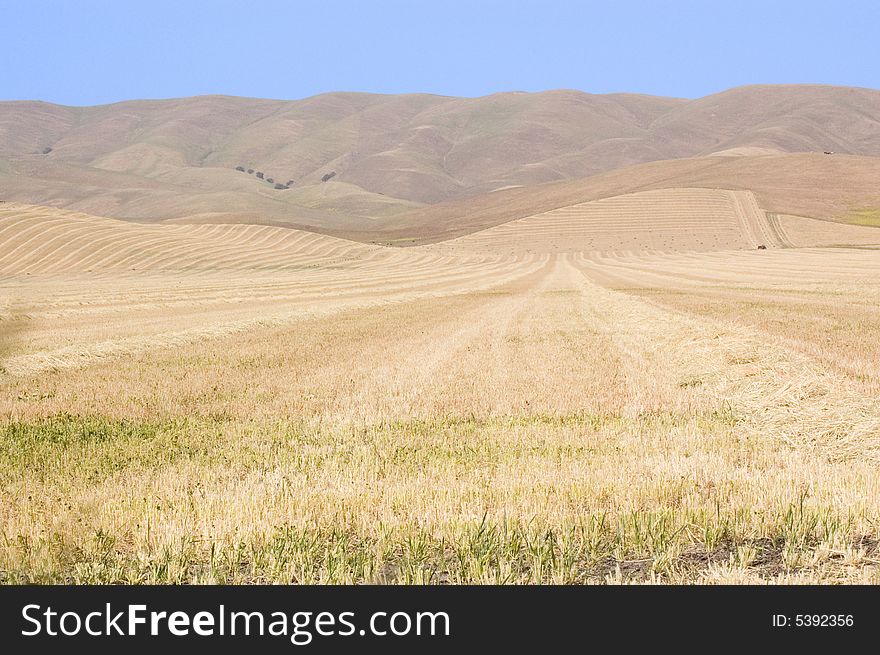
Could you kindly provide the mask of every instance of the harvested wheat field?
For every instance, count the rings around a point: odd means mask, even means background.
[[[0,204],[0,366],[0,489],[0,574],[5,582],[584,583],[879,582],[880,570],[880,250],[870,248],[870,234],[852,248],[829,242],[819,229],[797,231],[805,219],[766,216],[748,190],[670,188],[569,205],[429,246],[389,249],[286,228],[250,225],[136,224],[32,205]]]
[[[701,251],[755,247],[759,245],[782,246],[782,242],[777,238],[751,192],[704,189],[673,188],[618,196],[595,201],[564,206],[554,210],[515,220],[447,242],[443,246],[457,249],[492,252],[517,251],[537,252],[670,251],[684,250]]]

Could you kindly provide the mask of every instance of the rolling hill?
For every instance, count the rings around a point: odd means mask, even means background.
[[[633,251],[697,251],[753,249],[758,246],[783,247],[783,240],[775,238],[763,212],[759,209],[751,192],[708,189],[679,189],[671,188],[617,196],[600,200],[570,205],[512,221],[449,241],[444,244],[452,248],[489,252],[507,249],[539,253]]]
[[[693,101],[628,94],[593,95],[565,90],[536,93],[504,93],[478,98],[455,98],[422,94],[392,95],[333,93],[292,101],[210,96],[168,100],[141,100],[94,107],[67,107],[32,101],[0,102],[0,200],[38,204],[136,221],[259,223],[300,228],[369,241],[434,241],[571,204],[650,189],[691,187],[752,190],[763,208],[780,213],[844,221],[853,210],[880,206],[876,184],[880,146],[880,90],[806,85],[741,87]]]
[[[658,161],[619,169],[585,178],[512,189],[439,203],[391,217],[370,231],[349,233],[350,238],[364,239],[370,236],[391,242],[406,235],[407,242],[420,243],[451,239],[509,221],[572,205],[635,192],[672,188],[707,188],[752,191],[762,209],[771,213],[788,214],[828,221],[849,222],[857,218],[857,208],[880,208],[880,158],[874,157],[798,153],[789,154],[734,156],[711,156]]]

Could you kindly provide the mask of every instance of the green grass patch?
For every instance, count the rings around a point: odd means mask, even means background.
[[[203,457],[210,453],[211,443],[204,435],[217,432],[207,425],[208,420],[178,419],[147,421],[120,419],[95,415],[82,416],[66,414],[58,414],[30,422],[12,421],[0,427],[0,480],[27,471],[45,478],[63,475],[72,478],[86,475],[95,480],[130,467],[153,468],[173,462],[182,456]]]
[[[624,580],[695,579],[711,565],[733,562],[767,576],[808,566],[817,545],[830,538],[839,543],[860,543],[846,519],[827,508],[810,506],[797,499],[781,500],[761,530],[751,526],[751,508],[733,506],[721,511],[668,509],[589,513],[561,524],[490,516],[459,522],[438,533],[415,526],[382,526],[368,532],[338,516],[321,524],[307,527],[281,524],[241,540],[186,539],[151,550],[130,549],[120,538],[99,529],[76,540],[61,534],[6,540],[7,569],[0,571],[0,583],[154,584],[231,583],[334,584],[338,583],[469,584],[601,583],[614,576]]]
[[[847,218],[848,223],[856,225],[874,227],[880,227],[880,209],[872,208],[861,208],[853,211]]]

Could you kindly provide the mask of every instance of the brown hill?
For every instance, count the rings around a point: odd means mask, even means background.
[[[411,211],[421,204],[453,200],[509,187],[578,178],[645,162],[713,154],[834,151],[840,154],[880,156],[880,91],[818,86],[754,86],[736,89],[693,101],[626,94],[592,95],[574,91],[499,94],[478,98],[454,98],[420,94],[393,96],[339,92],[292,101],[209,96],[171,100],[125,102],[95,107],[65,107],[38,102],[0,102],[0,191],[6,199],[47,204],[136,220],[155,220],[222,212],[227,220],[272,222],[333,229],[374,229],[370,219]],[[237,165],[263,173],[264,179],[234,170]],[[290,189],[273,188],[291,181]]]
[[[706,251],[785,247],[787,243],[777,239],[765,213],[760,210],[751,192],[692,188],[668,188],[622,195],[566,206],[507,222],[439,244],[437,250],[450,253],[461,251],[553,254],[560,253],[677,251]]]
[[[879,155],[880,137],[880,92],[868,89],[811,85],[756,85],[736,88],[677,106],[652,123],[652,133],[672,146],[680,144],[676,157],[700,155],[743,146],[761,147],[786,152],[834,151],[841,154]]]
[[[848,222],[860,208],[880,208],[880,157],[810,154],[782,154],[753,156],[713,156],[660,161],[623,168],[586,178],[511,189],[440,203],[392,217],[366,232],[348,233],[349,238],[365,239],[371,236],[385,241],[403,243],[439,241],[457,237],[513,220],[577,204],[641,191],[671,188],[706,188],[753,191],[761,208],[769,212]]]

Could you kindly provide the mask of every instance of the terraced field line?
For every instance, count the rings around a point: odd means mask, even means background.
[[[509,331],[511,325],[519,321],[531,298],[545,283],[553,263],[547,259],[537,268],[524,269],[525,274],[492,289],[493,294],[465,313],[457,315],[454,320],[438,322],[432,329],[408,342],[406,347],[364,375],[352,391],[337,398],[339,406],[332,412],[334,419],[344,421],[367,421],[396,416],[403,420],[416,415],[426,416],[443,415],[447,410],[442,405],[444,396],[470,378],[447,374],[450,369],[456,369],[462,360],[471,361],[485,351],[488,345]],[[507,366],[497,366],[497,362],[482,361],[480,366],[506,370]]]
[[[710,320],[671,312],[631,296],[590,283],[583,296],[592,306],[596,321],[628,358],[636,380],[652,374],[660,381],[672,372],[680,377],[680,383],[695,384],[712,392],[720,401],[727,402],[753,435],[773,435],[796,447],[809,449],[831,459],[880,459],[880,399],[866,397],[843,377],[813,359],[769,342],[764,338],[739,326],[726,325]],[[589,262],[577,262],[587,279],[593,273]]]
[[[765,217],[750,192],[715,189],[681,188],[646,191],[577,204],[510,221],[445,243],[441,248],[484,250],[524,249],[537,252],[642,251],[702,251],[753,248],[763,240]]]
[[[333,278],[339,289],[328,289],[326,282],[321,285],[321,297],[308,298],[301,291],[294,296],[299,304],[292,307],[278,304],[278,297],[271,298],[273,308],[257,313],[252,298],[240,310],[245,314],[260,313],[259,318],[231,319],[228,310],[221,309],[215,318],[203,312],[198,315],[200,325],[183,329],[163,330],[155,334],[140,334],[97,341],[85,340],[76,345],[11,356],[3,361],[3,367],[8,374],[17,375],[31,374],[46,370],[83,366],[101,360],[189,343],[208,338],[217,338],[260,327],[280,325],[352,309],[379,306],[384,304],[470,293],[493,288],[532,273],[542,265],[542,260],[535,259],[528,263],[448,268],[418,273],[410,277],[384,284],[381,278],[375,278],[358,292],[351,279]],[[199,301],[189,293],[184,307],[191,307]],[[121,317],[126,324],[135,325],[129,312]],[[75,340],[76,334],[68,324],[67,335]],[[221,302],[229,303],[229,290],[225,291]],[[31,311],[30,316],[38,320],[41,314]],[[86,327],[100,324],[86,323]]]
[[[795,247],[789,238],[781,221],[777,213],[773,213],[765,212],[768,225],[779,247],[786,248],[791,248]]]
[[[772,228],[764,211],[760,209],[753,193],[749,191],[730,191],[735,208],[734,210],[741,221],[744,233],[753,247],[764,245],[770,248],[784,248],[787,241],[781,228],[777,229]]]

